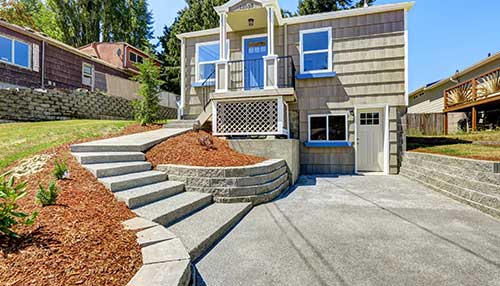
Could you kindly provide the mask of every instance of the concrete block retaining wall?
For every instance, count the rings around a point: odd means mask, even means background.
[[[202,167],[175,165],[161,165],[157,166],[157,170],[167,172],[169,180],[184,182],[187,191],[193,191],[211,193],[214,195],[214,201],[226,203],[241,202],[251,202],[254,204],[258,204],[270,201],[276,197],[289,186],[289,179],[285,160],[281,159],[272,159],[251,166],[233,167]]]
[[[500,217],[500,162],[487,161],[470,159],[459,158],[448,156],[411,152],[404,153],[401,170],[401,174],[411,179],[421,183],[454,199],[467,204],[493,216]]]
[[[133,119],[133,111],[130,100],[124,98],[111,96],[101,93],[76,90],[72,91],[58,90],[39,91],[31,89],[0,89],[0,119],[4,120],[23,121],[36,121],[57,120],[80,119]],[[165,119],[171,119],[177,117],[177,109],[161,106],[160,111],[160,118]]]

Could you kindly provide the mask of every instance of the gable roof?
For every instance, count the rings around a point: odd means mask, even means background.
[[[468,67],[467,68],[441,80],[430,83],[423,86],[410,93],[409,97],[413,97],[419,94],[424,91],[436,88],[445,84],[451,81],[451,79],[464,76],[464,75],[481,67],[499,59],[500,59],[500,52],[498,52]]]
[[[375,5],[367,7],[356,8],[347,10],[336,11],[300,16],[286,18],[282,18],[282,22],[279,24],[298,24],[319,21],[364,15],[365,15],[402,10],[409,10],[414,6],[415,2],[403,2],[399,3],[379,5]],[[219,33],[219,28],[212,29],[190,32],[179,34],[178,33],[177,38],[182,39],[203,36],[211,35]],[[233,4],[227,7],[231,7],[243,0],[232,0],[219,7],[226,7],[225,5]],[[271,3],[276,1],[254,0],[266,3]],[[215,10],[219,9],[216,6]]]

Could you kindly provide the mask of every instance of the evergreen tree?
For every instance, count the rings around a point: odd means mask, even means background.
[[[306,15],[327,12],[342,10],[350,9],[358,7],[363,7],[365,0],[299,0],[298,13],[300,15]],[[376,0],[367,0],[367,5],[372,5]]]

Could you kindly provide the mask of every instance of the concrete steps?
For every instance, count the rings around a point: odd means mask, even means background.
[[[423,154],[412,152],[407,152],[403,158],[400,174],[425,185],[450,197],[474,207],[493,216],[500,217],[500,184],[495,183],[500,179],[500,174],[494,172],[497,170],[496,163],[494,162],[456,158],[438,155],[427,154]]]
[[[170,197],[132,210],[138,215],[165,226],[170,224],[181,218],[182,218],[212,203],[212,195],[203,193],[193,192],[183,192]]]
[[[91,164],[82,165],[91,172],[98,178],[108,177],[112,176],[116,176],[133,173],[151,170],[151,165],[149,162],[135,161],[130,162],[105,163]]]
[[[166,125],[165,123],[164,128],[171,129],[186,128],[195,129],[199,129],[200,125],[199,121],[197,120],[170,120]]]
[[[147,185],[125,190],[124,191],[116,192],[115,195],[117,199],[126,203],[129,208],[136,208],[165,198],[170,197],[179,193],[184,192],[184,184],[180,182],[170,181],[163,181],[156,183]]]
[[[104,185],[109,189],[114,192],[120,191],[133,188],[156,183],[167,180],[167,176],[165,173],[157,171],[143,171],[145,172],[140,172],[128,174],[117,176],[108,177],[97,179]]]
[[[140,152],[73,152],[72,155],[77,158],[80,163],[84,165],[88,164],[111,163],[121,162],[144,161],[145,157],[144,153]]]
[[[245,203],[223,204],[216,203],[211,205],[176,223],[168,228],[179,237],[188,251],[190,256],[193,261],[197,259],[211,247],[229,230],[249,212],[252,207],[252,203]]]

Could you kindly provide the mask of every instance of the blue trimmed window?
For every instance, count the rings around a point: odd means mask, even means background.
[[[0,35],[0,61],[6,62],[8,63],[27,68],[31,67],[30,59],[31,61],[30,50],[30,45],[26,43],[8,38]]]
[[[220,60],[220,46],[219,42],[212,42],[208,43],[201,43],[197,45],[196,57],[197,65],[197,76],[196,81],[203,81],[209,79],[215,79],[215,63]],[[229,40],[228,42],[226,52],[227,55],[229,52]]]
[[[331,72],[332,66],[332,51],[331,44],[332,40],[331,28],[322,28],[318,29],[308,30],[301,31],[300,35],[301,47],[301,73]]]

